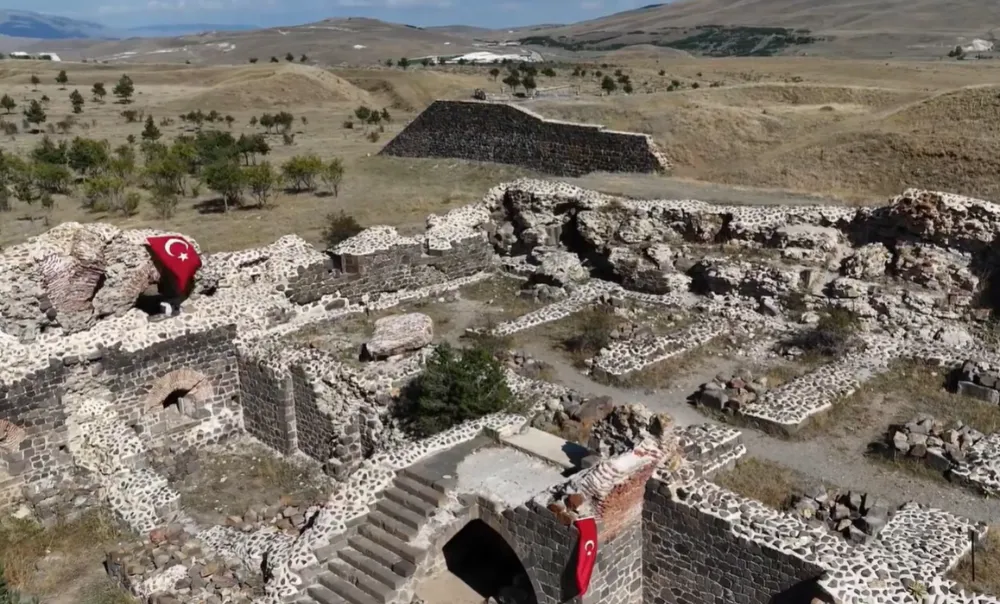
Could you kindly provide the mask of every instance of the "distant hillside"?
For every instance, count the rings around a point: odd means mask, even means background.
[[[250,31],[262,28],[258,25],[238,24],[168,24],[152,25],[130,28],[125,31],[129,36],[142,37],[166,37],[181,36],[209,32],[225,32]]]
[[[1000,27],[1000,3],[969,0],[680,0],[665,4],[656,4],[566,26],[525,28],[519,32],[523,42],[575,50],[614,50],[637,44],[649,44],[716,56],[754,56],[776,54],[824,54],[850,56],[918,55],[940,57],[956,45],[977,38],[992,39],[991,30]]]
[[[27,11],[0,10],[0,35],[12,37],[40,39],[46,40],[69,39],[114,39],[122,37],[122,33],[113,30],[101,24]]]

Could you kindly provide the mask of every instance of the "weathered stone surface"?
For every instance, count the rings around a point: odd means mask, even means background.
[[[433,320],[427,315],[420,313],[410,313],[381,318],[375,322],[373,335],[365,345],[365,351],[370,358],[381,359],[417,350],[431,343],[433,336]]]

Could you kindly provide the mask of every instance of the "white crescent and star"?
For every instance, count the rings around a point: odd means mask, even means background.
[[[593,554],[593,553],[596,548],[596,544],[594,540],[588,540],[583,544],[583,548],[585,555],[589,556]]]
[[[185,249],[189,249],[190,245],[187,241],[177,238],[170,238],[164,245],[164,251],[167,256],[177,258],[181,261],[187,261],[189,257],[188,253],[182,252],[178,255],[173,255],[171,248],[176,244],[182,244]]]

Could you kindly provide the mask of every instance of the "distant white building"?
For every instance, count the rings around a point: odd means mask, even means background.
[[[501,54],[485,51],[478,51],[445,60],[447,64],[454,64],[462,61],[469,63],[485,64],[502,62],[504,60],[516,62],[540,62],[544,60],[539,53],[531,53],[530,55],[518,54]]]
[[[967,53],[982,52],[988,52],[994,50],[994,43],[990,41],[982,39],[973,39],[970,44],[962,46],[962,50]]]
[[[19,59],[34,59],[49,60],[58,62],[62,61],[58,54],[49,52],[42,52],[33,54],[21,51],[14,51],[7,54],[9,57]]]

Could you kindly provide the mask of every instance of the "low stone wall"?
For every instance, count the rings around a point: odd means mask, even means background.
[[[956,386],[958,393],[976,398],[991,404],[1000,404],[1000,371],[988,364],[971,361],[966,361],[960,369]]]
[[[680,603],[705,601],[712,598],[711,594],[726,601],[753,604],[769,604],[773,597],[799,584],[815,579],[824,573],[824,569],[795,557],[734,535],[730,524],[724,520],[707,515],[672,499],[668,485],[655,479],[648,482],[643,510],[643,556],[644,600],[650,602]]]
[[[293,303],[299,305],[311,304],[326,296],[338,296],[348,303],[356,303],[372,295],[429,286],[472,275],[488,269],[493,261],[493,252],[483,232],[472,233],[463,239],[450,242],[450,250],[432,250],[425,239],[401,237],[388,227],[374,227],[369,249],[344,249],[325,260],[301,268],[289,282],[284,294]]]
[[[380,154],[401,157],[442,157],[511,164],[558,176],[577,176],[596,171],[617,172],[661,172],[670,168],[669,162],[647,134],[607,131],[603,126],[548,120],[519,106],[479,101],[439,101],[432,104],[381,150]]]

